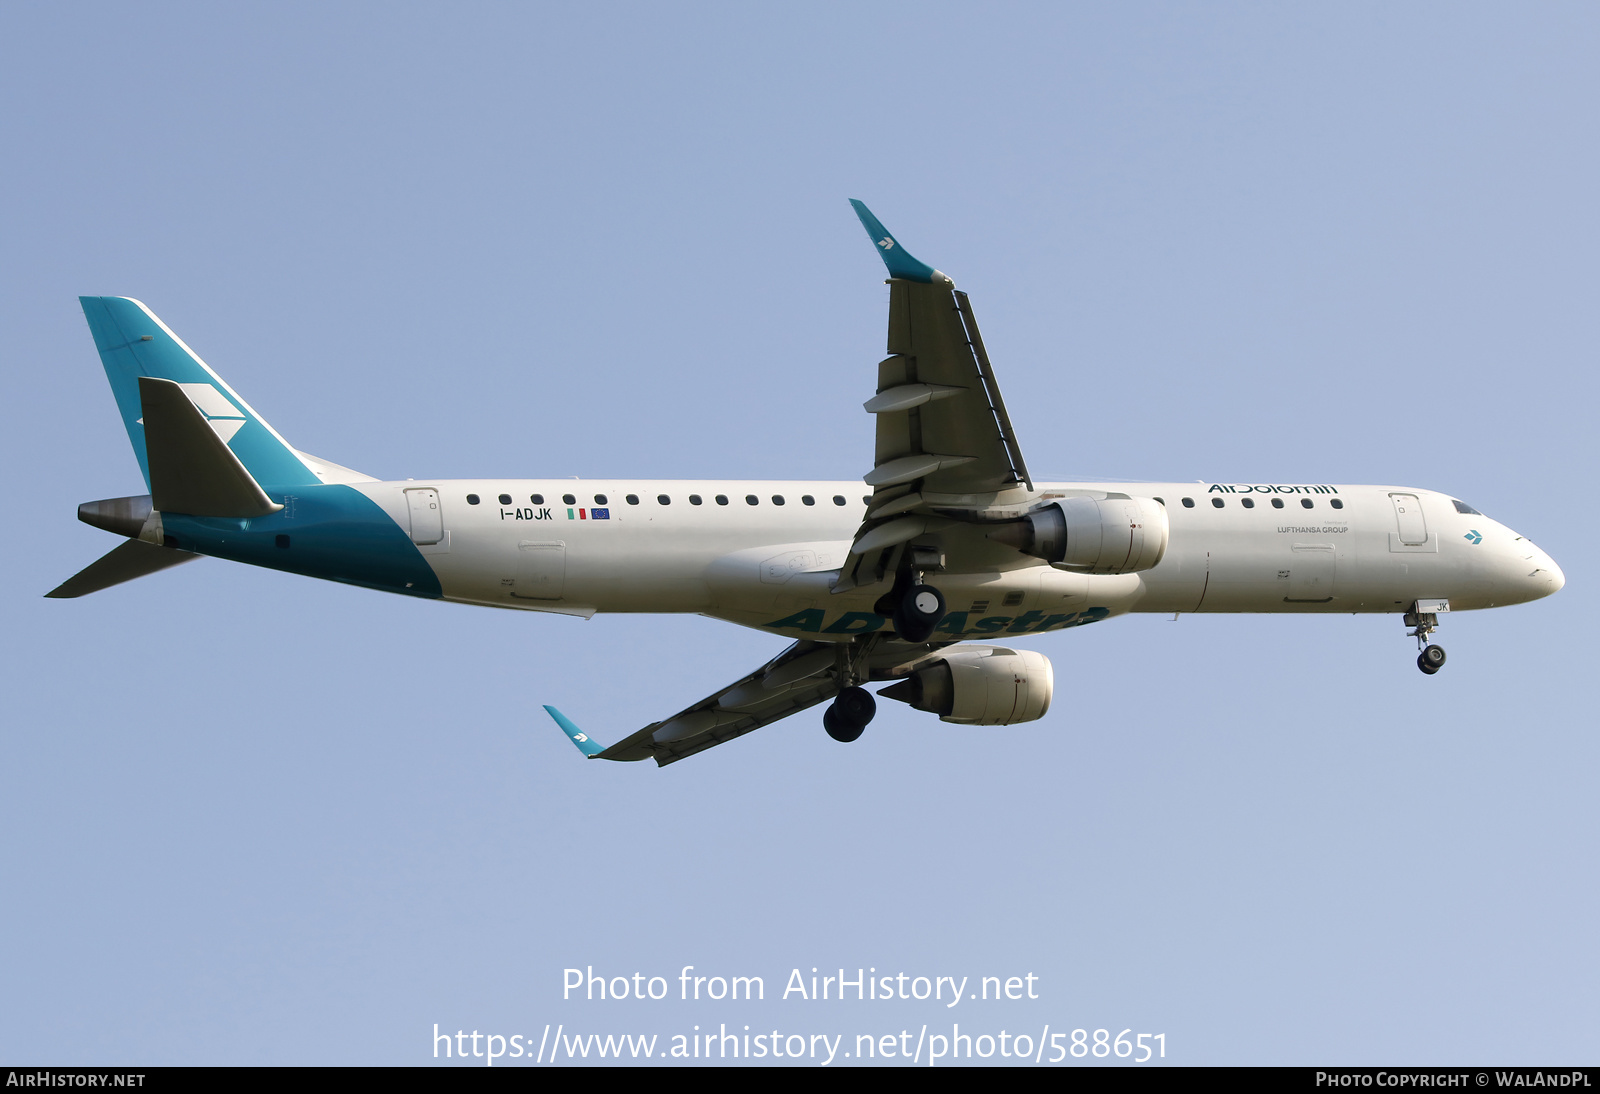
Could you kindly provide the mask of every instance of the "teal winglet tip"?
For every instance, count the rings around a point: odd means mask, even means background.
[[[848,199],[877,249],[891,277],[931,284],[938,277],[942,277],[937,270],[911,256],[887,230],[864,203],[855,199]]]
[[[593,757],[604,751],[605,747],[591,738],[553,706],[543,705],[546,711],[580,751],[587,757]]]

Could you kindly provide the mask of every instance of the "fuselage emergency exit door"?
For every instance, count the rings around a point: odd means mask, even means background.
[[[418,545],[429,545],[439,543],[443,538],[442,513],[437,489],[406,489],[405,494],[409,507],[412,542]]]

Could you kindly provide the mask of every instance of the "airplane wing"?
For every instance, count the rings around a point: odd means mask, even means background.
[[[589,758],[628,761],[653,759],[662,767],[726,742],[832,698],[841,690],[832,670],[843,656],[854,656],[857,672],[874,679],[896,679],[910,672],[913,667],[942,647],[938,644],[913,646],[883,634],[858,645],[808,641],[796,642],[760,668],[710,696],[662,721],[651,723],[608,748],[597,742],[552,706],[545,709],[579,749]]]
[[[911,257],[861,202],[851,202],[890,272],[889,356],[879,364],[877,393],[864,407],[877,417],[875,465],[864,481],[874,488],[871,504],[833,589],[834,593],[884,582],[893,549],[952,520],[939,515],[938,508],[983,508],[1019,485],[1032,492],[1031,482],[967,298],[947,276]],[[644,727],[613,746],[604,747],[551,706],[545,709],[588,758],[630,761],[653,759],[663,767],[839,695],[839,679],[888,680],[903,678],[949,643],[914,644],[882,632],[848,643],[798,642],[756,671],[671,717]]]
[[[873,553],[911,540],[929,528],[929,519],[919,515],[936,503],[972,503],[1021,484],[1033,487],[966,293],[957,290],[949,277],[910,256],[860,201],[851,202],[891,274],[887,353],[878,370],[877,393],[864,407],[877,418],[875,466],[863,480],[874,489],[871,504],[834,591],[841,592],[875,580],[859,571],[861,561]]]
[[[590,758],[630,761],[655,759],[659,766],[670,764],[834,697],[840,688],[828,670],[836,664],[835,644],[804,641],[795,643],[771,661],[727,687],[663,721],[652,723],[610,747],[600,746],[552,707],[546,709],[573,741]]]

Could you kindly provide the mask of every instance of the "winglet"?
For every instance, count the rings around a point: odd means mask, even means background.
[[[545,704],[544,708],[579,750],[587,757],[592,758],[605,750],[605,746],[598,743],[582,731],[556,708]]]
[[[860,200],[850,199],[851,204],[876,247],[892,278],[896,278],[923,283],[945,283],[951,281],[946,275],[911,256],[885,228],[867,207]]]

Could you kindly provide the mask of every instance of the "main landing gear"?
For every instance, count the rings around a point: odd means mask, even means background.
[[[870,677],[861,659],[867,646],[854,644],[839,646],[839,661],[834,678],[844,686],[823,715],[824,728],[834,740],[846,743],[857,740],[876,713],[875,697],[857,684]],[[905,642],[918,645],[926,643],[946,614],[946,602],[939,590],[921,582],[920,570],[902,571],[894,591],[878,601],[875,611],[884,614],[891,613],[896,637]]]
[[[859,685],[870,678],[869,653],[874,644],[874,638],[858,638],[846,643],[842,643],[835,647],[836,665],[831,675],[841,688],[833,701],[823,712],[823,724],[829,736],[843,744],[857,740],[877,712],[874,695]]]
[[[1436,614],[1412,611],[1404,615],[1404,624],[1414,628],[1407,636],[1416,638],[1420,651],[1417,660],[1418,668],[1427,675],[1436,674],[1446,662],[1446,653],[1442,646],[1427,642],[1428,637],[1438,626]]]
[[[857,740],[875,715],[876,705],[873,695],[864,688],[858,686],[843,689],[824,713],[823,720],[826,731],[836,741],[847,743]]]
[[[926,643],[946,613],[946,605],[942,594],[932,586],[915,582],[907,588],[895,608],[893,618],[896,634],[904,641],[915,644]]]

